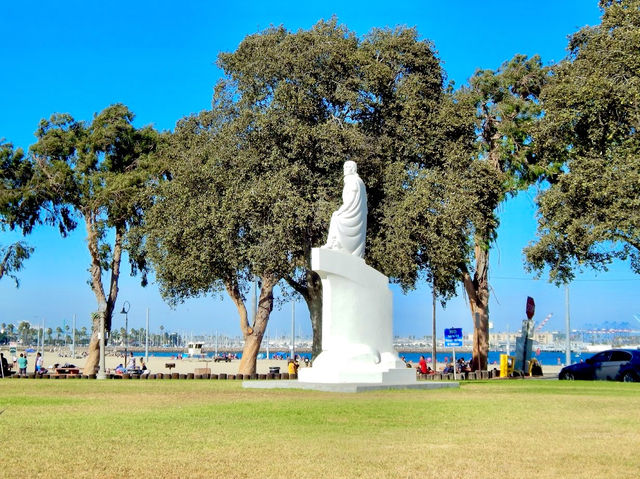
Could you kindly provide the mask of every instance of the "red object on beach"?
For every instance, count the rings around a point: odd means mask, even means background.
[[[533,298],[531,297],[527,297],[526,310],[526,314],[529,320],[534,316],[535,310],[535,303]]]

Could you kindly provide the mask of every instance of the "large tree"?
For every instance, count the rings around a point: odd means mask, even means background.
[[[159,155],[165,162],[170,180],[151,185],[148,192],[153,205],[146,210],[144,227],[133,232],[136,237],[134,243],[144,250],[155,271],[162,295],[174,305],[189,297],[226,292],[236,306],[245,343],[239,369],[240,374],[254,374],[256,369],[256,358],[273,305],[273,289],[282,276],[283,267],[288,264],[285,245],[288,239],[280,234],[277,227],[280,221],[292,221],[295,211],[290,203],[277,201],[291,186],[283,176],[260,174],[262,157],[242,135],[241,121],[222,103],[210,111],[181,120]],[[256,318],[248,318],[245,297],[253,276],[259,277],[260,293]]]
[[[425,164],[433,161],[433,140],[429,134],[442,93],[442,73],[431,43],[420,39],[414,29],[375,29],[361,39],[333,20],[320,22],[310,30],[290,33],[281,28],[272,29],[246,38],[235,53],[221,55],[220,63],[228,77],[222,88],[231,89],[240,97],[238,107],[250,112],[253,119],[251,133],[274,174],[284,175],[292,185],[280,201],[292,202],[298,210],[292,222],[279,224],[283,234],[290,239],[287,248],[290,265],[284,278],[291,287],[303,296],[309,308],[313,331],[313,353],[321,352],[322,291],[319,276],[310,269],[311,248],[324,243],[331,211],[339,206],[342,164],[347,159],[355,160],[367,186],[369,207],[368,248],[372,248],[376,236],[381,232],[383,204],[391,184],[398,185],[398,175],[411,163]],[[368,260],[377,265],[376,257],[365,253]]]
[[[104,318],[106,331],[110,331],[112,315],[117,297],[124,237],[129,227],[138,222],[141,214],[140,193],[150,176],[150,155],[156,147],[157,134],[151,127],[137,128],[132,125],[134,115],[123,104],[115,104],[95,115],[91,123],[77,121],[67,114],[55,114],[48,120],[42,120],[36,133],[37,141],[31,148],[29,162],[33,173],[29,179],[28,190],[39,208],[20,210],[20,221],[29,228],[44,221],[57,224],[63,236],[76,227],[78,220],[83,221],[87,232],[87,245],[90,256],[89,283],[96,298],[99,314],[93,316],[93,330],[85,371],[89,374],[98,366],[100,318]],[[105,287],[103,276],[108,280]]]
[[[461,265],[463,283],[468,299],[474,327],[473,369],[486,369],[489,343],[489,306],[490,286],[489,282],[490,248],[496,238],[498,223],[497,208],[507,197],[539,180],[545,172],[541,159],[534,149],[534,129],[542,114],[542,106],[539,99],[541,90],[548,77],[548,68],[543,67],[538,56],[530,58],[523,55],[517,55],[496,70],[480,70],[470,79],[469,86],[461,89],[454,94],[459,102],[471,104],[476,113],[477,149],[474,160],[483,163],[500,186],[499,191],[477,191],[478,198],[484,205],[475,221],[472,237],[473,247],[473,259]]]
[[[322,292],[320,278],[310,267],[311,247],[321,244],[324,238],[327,222],[339,193],[341,162],[355,156],[360,142],[352,120],[358,96],[358,80],[355,67],[355,56],[358,46],[357,38],[334,21],[320,22],[310,30],[291,33],[281,27],[268,29],[244,39],[235,52],[220,55],[219,62],[227,77],[218,85],[218,92],[232,92],[238,99],[236,103],[246,121],[246,129],[257,155],[262,158],[261,167],[256,173],[281,179],[286,185],[277,201],[279,205],[288,205],[293,213],[272,226],[279,236],[288,238],[288,242],[282,245],[289,259],[289,269],[283,272],[283,279],[304,298],[310,311],[313,333],[313,353],[318,354],[321,349]]]
[[[399,96],[396,103],[414,115],[416,111],[424,112],[421,119],[413,118],[413,132],[399,121],[400,131],[409,131],[414,140],[400,136],[398,151],[409,154],[387,164],[395,171],[387,177],[380,215],[382,227],[375,234],[373,245],[374,256],[383,271],[394,277],[407,289],[423,278],[433,285],[438,296],[444,301],[456,292],[456,282],[461,280],[469,301],[474,327],[473,365],[476,370],[487,368],[489,307],[489,252],[496,235],[498,225],[497,208],[507,197],[537,181],[544,171],[532,146],[534,127],[541,115],[539,95],[547,76],[547,69],[542,66],[539,58],[518,55],[498,69],[477,71],[467,86],[455,91],[451,88],[436,102],[413,109],[414,97]],[[386,157],[397,158],[393,151]],[[388,123],[395,124],[392,110],[392,117]]]
[[[569,39],[569,56],[554,69],[554,75],[542,95],[545,107],[545,116],[541,124],[539,136],[546,155],[561,159],[566,164],[551,179],[550,187],[538,196],[539,213],[538,240],[525,250],[530,267],[540,273],[548,268],[550,279],[558,283],[569,282],[574,276],[574,271],[584,266],[603,271],[614,259],[629,260],[632,271],[640,274],[640,118],[640,1],[636,0],[600,1],[603,13],[600,26],[582,28]]]
[[[253,273],[262,276],[261,304],[272,305],[271,281],[265,281],[265,273],[275,280],[282,278],[304,297],[309,307],[314,335],[314,355],[321,351],[322,290],[319,276],[310,269],[310,248],[324,244],[331,212],[339,206],[343,161],[355,160],[368,187],[370,247],[381,226],[381,206],[391,184],[399,184],[397,176],[410,162],[430,163],[432,138],[428,135],[442,92],[442,74],[431,43],[418,40],[415,29],[375,30],[361,40],[333,20],[319,23],[310,30],[291,33],[282,28],[272,28],[246,38],[234,53],[220,55],[220,65],[227,74],[217,87],[212,111],[184,120],[177,129],[168,152],[171,181],[152,193],[159,208],[151,211],[145,227],[150,240],[148,247],[165,295],[178,300],[205,292],[226,289],[237,305],[246,342],[258,345],[267,323],[260,319],[249,325],[243,300]],[[171,232],[170,219],[161,217],[164,210],[200,218],[197,235]],[[197,247],[206,225],[210,230],[209,246]],[[197,206],[180,198],[189,195],[203,196]],[[180,222],[176,230],[191,230],[192,221]],[[252,363],[240,364],[242,373],[252,373]],[[194,255],[183,253],[191,248],[189,241],[194,241]],[[225,238],[215,238],[224,224]],[[178,271],[196,270],[193,276],[183,275]],[[258,310],[258,315],[269,312],[271,307]]]

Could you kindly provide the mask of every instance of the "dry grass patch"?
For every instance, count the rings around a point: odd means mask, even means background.
[[[355,395],[289,390],[245,390],[235,381],[172,381],[0,380],[0,424],[1,438],[17,452],[3,458],[2,471],[9,477],[19,474],[29,477],[225,477],[367,478],[542,477],[634,477],[640,468],[637,452],[640,442],[640,384],[532,381],[469,383],[457,390],[373,392]]]

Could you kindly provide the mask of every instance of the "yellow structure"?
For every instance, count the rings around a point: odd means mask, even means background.
[[[508,377],[512,374],[514,370],[515,360],[515,356],[510,356],[506,354],[500,354],[500,377]]]

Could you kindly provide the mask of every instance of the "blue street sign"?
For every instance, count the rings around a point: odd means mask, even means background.
[[[462,332],[462,328],[446,328],[444,336],[445,336],[445,347],[463,347]]]

